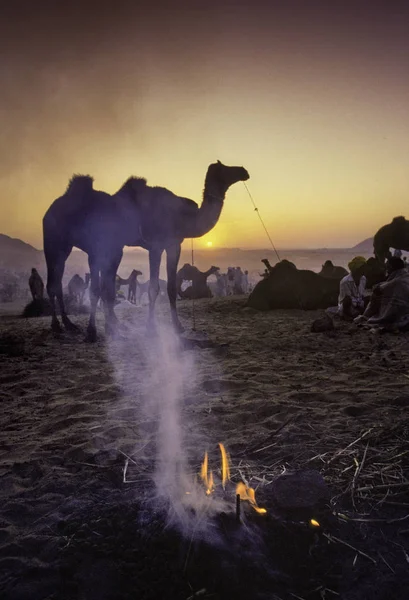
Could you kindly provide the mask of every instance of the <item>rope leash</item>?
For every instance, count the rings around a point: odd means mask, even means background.
[[[243,181],[244,186],[254,207],[254,210],[257,214],[263,227],[272,247],[279,261],[280,262],[282,261],[281,260],[277,250],[268,231],[264,222],[257,207],[251,194],[245,182]]]
[[[195,306],[193,290],[193,281],[192,284],[192,320],[193,324],[192,331],[196,331],[195,311]],[[194,255],[193,238],[191,238],[191,252],[192,268],[194,265]]]
[[[279,262],[281,262],[281,259],[264,222],[260,214],[258,207],[257,207],[253,198],[245,182],[243,181],[246,190],[253,205],[254,209],[258,216],[267,236],[274,251],[277,257]],[[196,331],[195,307],[194,297],[192,293],[192,322],[193,324],[192,331]],[[194,253],[193,238],[191,238],[191,263],[194,267]]]

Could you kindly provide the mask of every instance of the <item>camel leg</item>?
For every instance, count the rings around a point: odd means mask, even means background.
[[[176,277],[178,264],[181,250],[181,245],[177,244],[166,249],[167,257],[167,277],[168,281],[167,285],[167,289],[170,305],[172,322],[176,332],[182,333],[184,329],[179,320],[176,307],[177,289]]]
[[[154,330],[155,328],[155,303],[160,290],[159,285],[159,274],[161,258],[163,251],[163,249],[156,248],[149,251],[149,260],[150,276],[148,296],[149,296],[149,305],[148,328]]]
[[[96,311],[98,303],[100,296],[100,282],[99,267],[97,263],[93,259],[89,259],[90,275],[90,300],[91,308],[89,321],[85,341],[90,342],[95,342],[97,338],[96,325]]]
[[[122,250],[116,254],[109,265],[101,270],[101,295],[104,303],[105,321],[105,331],[107,335],[115,334],[117,329],[118,321],[114,311],[114,306],[116,294],[116,276],[122,257],[123,253]]]
[[[62,279],[65,265],[65,261],[70,252],[70,251],[61,256],[60,256],[56,262],[52,264],[48,261],[47,264],[47,289],[52,311],[52,322],[51,326],[52,330],[58,333],[62,331],[57,315],[55,299],[57,299],[60,309],[62,321],[66,329],[74,331],[79,330],[69,319],[66,313],[63,298]]]

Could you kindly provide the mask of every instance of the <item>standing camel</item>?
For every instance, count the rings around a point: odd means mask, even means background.
[[[118,274],[116,277],[116,294],[120,290],[121,285],[128,285],[128,301],[132,303],[136,304],[136,291],[138,284],[137,277],[143,273],[138,270],[134,269],[131,273],[129,277],[126,279],[121,278]]]
[[[220,267],[212,266],[207,272],[202,272],[196,267],[186,263],[177,273],[177,292],[182,299],[191,298],[197,299],[202,298],[212,298],[212,293],[207,284],[207,279],[210,275],[218,273]],[[182,288],[181,288],[183,281],[192,281],[192,285],[182,292]]]
[[[42,300],[44,292],[44,285],[43,281],[36,268],[32,268],[30,277],[29,278],[29,287],[34,301],[35,300]]]
[[[64,326],[68,329],[77,329],[66,314],[62,291],[62,279],[65,263],[74,245],[88,254],[91,279],[91,309],[86,340],[96,341],[95,313],[99,295],[104,302],[105,326],[107,334],[115,331],[117,320],[114,312],[115,290],[115,278],[122,256],[124,246],[140,246],[148,250],[150,270],[149,303],[149,314],[148,325],[154,326],[154,308],[159,289],[159,272],[162,254],[166,249],[167,259],[168,291],[173,325],[177,331],[183,331],[176,312],[176,274],[182,243],[185,238],[202,237],[215,226],[221,213],[226,192],[235,182],[248,180],[250,174],[242,167],[230,167],[218,162],[208,166],[201,207],[191,200],[177,196],[165,188],[148,186],[145,179],[131,177],[114,196],[93,189],[93,179],[89,176],[73,176],[64,195],[54,201],[43,218],[44,251],[48,270],[47,290],[52,308],[52,329],[60,332],[61,328],[56,312],[55,299],[57,298]]]
[[[391,223],[380,228],[374,237],[374,253],[377,259],[384,265],[385,260],[391,257],[390,248],[409,251],[409,221],[402,216],[398,216],[393,219]]]
[[[85,282],[82,277],[76,274],[72,277],[68,284],[68,290],[69,296],[73,298],[80,307],[83,303],[85,292],[88,287],[90,279],[90,275],[88,272],[85,276]]]

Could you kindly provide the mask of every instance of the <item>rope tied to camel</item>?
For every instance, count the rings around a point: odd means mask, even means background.
[[[195,310],[195,306],[193,288],[193,280],[192,282],[192,298],[191,296],[192,304],[192,320],[193,324],[192,331],[196,331]],[[191,238],[191,254],[192,268],[194,265],[194,253],[193,238]]]
[[[252,196],[245,182],[243,180],[243,184],[247,192],[252,203],[253,204],[254,210],[257,214],[262,225],[268,238],[273,249],[277,257],[279,262],[281,262],[281,259],[275,246],[271,237],[263,220]]]

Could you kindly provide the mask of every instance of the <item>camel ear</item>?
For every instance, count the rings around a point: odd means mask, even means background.
[[[220,160],[217,160],[217,164],[221,164],[220,165],[222,164]]]

